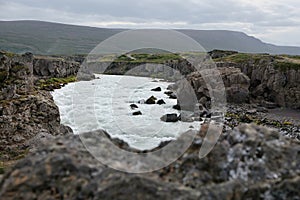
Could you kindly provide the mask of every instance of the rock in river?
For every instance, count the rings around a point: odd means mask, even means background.
[[[132,104],[130,105],[131,109],[135,109],[139,107],[135,104]]]
[[[163,115],[160,119],[165,122],[177,122],[178,121],[178,117],[176,113],[172,113],[174,114],[169,114]]]
[[[162,99],[161,99],[157,101],[157,104],[162,105],[162,104],[166,104],[164,100]]]
[[[158,87],[153,89],[150,91],[154,91],[158,92],[162,91],[161,87]]]
[[[148,99],[147,99],[145,103],[148,104],[155,104],[157,99],[156,97],[152,96]]]
[[[136,111],[138,112],[135,112],[131,115],[137,116],[138,115],[142,115],[142,112],[140,111]]]

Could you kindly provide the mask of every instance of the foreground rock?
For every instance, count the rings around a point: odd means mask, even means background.
[[[150,177],[141,176],[132,174],[127,174],[110,169],[102,165],[90,155],[82,144],[78,136],[71,135],[64,138],[60,138],[47,144],[48,146],[33,154],[31,156],[17,164],[12,171],[5,175],[3,181],[0,185],[0,196],[5,199],[47,199],[51,198],[76,199],[174,199],[174,197],[182,199],[195,199],[198,193],[187,188],[181,188],[175,184],[169,184],[165,185],[157,180]]]
[[[71,135],[50,140],[41,145],[39,149],[20,162],[5,174],[0,185],[0,196],[4,199],[51,199],[55,198],[74,199],[297,199],[300,194],[299,190],[300,178],[300,147],[297,141],[282,137],[276,131],[253,125],[242,125],[230,133],[224,133],[210,154],[203,159],[199,159],[198,154],[199,148],[202,144],[205,132],[201,132],[195,139],[191,146],[182,157],[171,165],[156,172],[138,175],[119,172],[102,165],[90,155],[82,144],[78,136]],[[83,136],[88,138],[92,134],[86,134]],[[103,147],[103,151],[110,151]],[[95,143],[101,144],[100,140]]]

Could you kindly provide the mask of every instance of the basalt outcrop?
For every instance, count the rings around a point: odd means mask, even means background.
[[[258,103],[268,108],[274,108],[278,106],[296,109],[300,108],[300,60],[287,57],[275,56],[264,54],[250,55],[252,54],[240,54],[236,52],[216,51],[210,53],[213,57],[217,68],[224,82],[227,98],[227,102],[232,103]],[[192,88],[193,86],[199,101],[202,98],[201,104],[210,104],[210,100],[208,88],[200,72],[198,71],[185,76]],[[176,88],[180,88],[178,82]],[[212,88],[213,84],[208,87]]]
[[[182,106],[184,104],[187,102],[192,105],[189,110],[193,110],[197,103],[199,103],[206,108],[210,108],[211,98],[211,94],[218,94],[218,91],[223,91],[224,98],[227,102],[232,103],[244,103],[249,102],[249,95],[250,79],[246,75],[242,73],[240,69],[232,67],[218,67],[218,74],[216,75],[199,71],[187,75],[185,79],[177,82],[176,84],[171,87],[175,90],[178,97],[178,105],[181,105],[181,107],[189,107],[188,105]],[[221,77],[223,82],[219,84],[213,81],[219,77]],[[190,96],[194,93],[196,97],[196,101],[191,101]],[[215,92],[211,93],[210,90]],[[188,100],[185,98],[189,98]],[[205,78],[202,77],[205,76]]]
[[[230,132],[224,132],[213,150],[204,159],[199,159],[198,152],[203,142],[206,124],[196,137],[188,150],[179,159],[169,166],[158,171],[144,174],[130,174],[114,170],[105,166],[96,160],[85,148],[78,135],[70,135],[49,140],[41,144],[36,151],[18,163],[8,172],[4,176],[0,186],[0,196],[5,199],[130,199],[297,199],[300,195],[298,187],[300,182],[300,171],[299,142],[283,137],[277,131],[254,125],[243,125]],[[109,151],[99,137],[94,138],[90,132],[81,136],[98,144],[102,151]],[[124,146],[124,142],[118,143]]]
[[[66,77],[74,75],[76,75],[80,67],[80,63],[73,61],[67,61],[66,59],[57,57],[36,56],[35,56],[33,60],[33,75],[37,77],[44,78],[59,78]]]
[[[246,59],[242,61],[225,61],[217,62],[217,66],[221,68],[227,67],[231,67],[238,68],[246,75],[250,78],[250,85],[249,89],[251,98],[254,102],[259,102],[263,104],[268,104],[265,102],[271,102],[276,104],[282,107],[300,108],[300,68],[294,67],[288,67],[293,65],[293,63],[287,63],[285,68],[280,66],[280,58],[273,56],[268,55],[264,55],[259,58],[252,58]]]
[[[26,150],[34,139],[41,136],[46,137],[50,135],[57,135],[70,133],[71,129],[60,124],[60,117],[58,108],[55,104],[51,95],[49,92],[37,89],[35,84],[40,78],[64,77],[75,73],[75,71],[68,71],[66,66],[73,66],[73,64],[53,61],[52,59],[47,60],[43,59],[43,62],[37,64],[37,60],[32,54],[28,53],[21,55],[15,55],[2,52],[0,54],[0,88],[1,92],[0,99],[0,141],[1,161],[13,159],[14,157],[18,156],[18,152],[22,152]],[[67,69],[58,71],[53,69],[61,69],[63,68]],[[61,64],[63,66],[57,66]]]
[[[140,61],[122,62],[118,61],[110,62],[94,62],[90,61],[87,65],[87,68],[94,73],[101,73],[119,75],[129,75],[138,76],[151,77],[162,78],[168,80],[179,80],[182,76],[190,73],[196,70],[190,63],[183,59],[178,60],[170,60],[164,61],[160,63],[156,63],[149,60],[149,62],[145,61]]]

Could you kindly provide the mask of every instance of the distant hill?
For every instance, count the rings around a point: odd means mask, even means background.
[[[64,24],[36,21],[0,21],[0,49],[18,53],[28,52],[29,51],[36,54],[61,54],[65,55],[76,54],[87,54],[97,45],[102,41],[113,35],[125,30],[126,29],[114,29],[98,28],[83,26],[68,25]],[[287,47],[274,45],[265,43],[253,37],[246,35],[245,33],[239,32],[220,30],[177,30],[191,37],[201,44],[208,52],[214,49],[231,50],[242,52],[253,53],[289,54],[294,55],[300,55],[300,47]]]

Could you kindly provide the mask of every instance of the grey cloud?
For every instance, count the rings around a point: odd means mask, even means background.
[[[288,30],[295,30],[291,27],[299,27],[300,11],[300,2],[293,0],[264,1],[252,0],[177,0],[142,0],[138,1],[134,0],[112,0],[108,1],[96,0],[28,0],[12,0],[8,1],[0,0],[0,19],[6,20],[25,19],[35,19],[68,23],[76,23],[88,25],[97,25],[97,23],[108,27],[119,27],[138,28],[146,26],[160,26],[163,28],[199,28],[220,29],[220,27],[227,27],[228,29],[245,31],[254,35],[263,36],[268,29],[268,37],[272,37],[269,30],[281,28]],[[280,36],[281,41],[277,42],[283,44],[291,42],[298,39],[293,37],[287,38]],[[298,45],[300,45],[300,41],[295,41]]]

